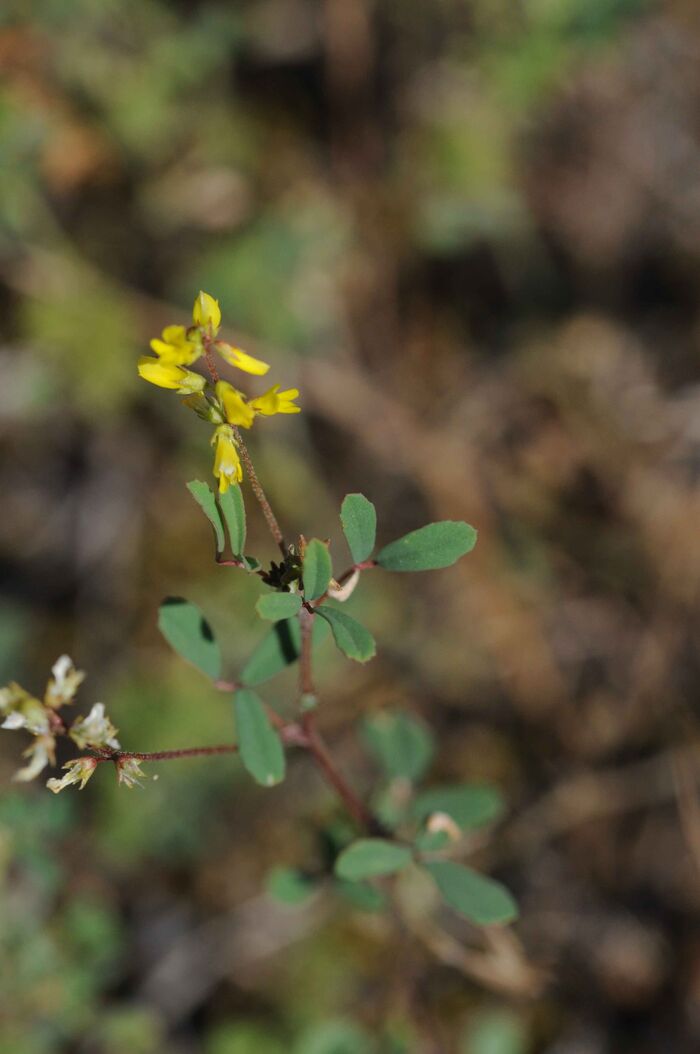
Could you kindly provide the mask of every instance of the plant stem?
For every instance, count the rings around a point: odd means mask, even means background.
[[[300,673],[299,686],[301,695],[315,697],[315,688],[313,680],[312,663],[312,632],[315,615],[308,607],[304,606],[299,610],[299,618],[301,639],[299,663]]]
[[[147,761],[162,761],[193,757],[236,753],[239,747],[234,744],[226,744],[214,746],[179,749],[151,752],[141,752],[117,750],[96,754],[96,758],[99,762],[127,760],[132,759]]]
[[[307,712],[302,719],[303,727],[306,734],[306,745],[321,773],[329,784],[334,788],[342,800],[348,812],[360,827],[364,828],[371,833],[379,833],[380,827],[370,811],[356,794],[337,767],[315,725],[313,712]]]
[[[325,779],[335,790],[342,800],[348,812],[359,825],[371,832],[378,830],[378,825],[374,817],[343,776],[331,756],[321,735],[316,727],[314,713],[308,709],[302,716],[302,726],[306,739],[305,745]],[[309,608],[303,607],[299,613],[301,635],[299,688],[301,697],[307,699],[316,697],[312,666],[312,632],[315,615]]]
[[[286,557],[288,552],[282,532],[256,473],[249,453],[238,427],[232,426],[242,460],[254,494],[260,505],[269,530],[284,557]]]

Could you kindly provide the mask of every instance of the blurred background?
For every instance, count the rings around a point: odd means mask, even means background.
[[[431,0],[72,0],[4,0],[0,14],[0,487],[0,684],[11,678],[40,693],[53,660],[66,650],[87,673],[81,707],[104,700],[126,746],[144,751],[231,739],[230,704],[173,657],[155,627],[161,597],[181,593],[202,605],[224,641],[231,676],[260,637],[255,582],[213,565],[208,529],[183,483],[210,475],[209,430],[168,394],[138,380],[135,360],[165,323],[185,322],[199,287],[221,299],[226,337],[273,363],[271,378],[301,389],[302,416],[267,420],[252,434],[252,454],[287,531],[330,537],[341,569],[347,562],[337,514],[344,493],[360,489],[378,505],[380,543],[435,518],[464,518],[480,529],[479,547],[451,573],[367,576],[350,606],[378,637],[379,658],[364,669],[327,654],[319,670],[323,727],[344,767],[365,792],[377,776],[357,734],[356,718],[397,706],[426,721],[439,742],[431,780],[490,779],[504,790],[510,811],[474,859],[514,888],[523,910],[516,932],[539,983],[477,983],[459,953],[471,936],[453,915],[450,945],[397,944],[384,918],[321,897],[308,909],[279,909],[262,892],[270,868],[318,859],[317,829],[339,816],[334,798],[300,757],[282,789],[259,792],[228,758],[164,764],[144,791],[118,792],[106,770],[82,794],[13,785],[21,734],[0,737],[0,1054],[353,1054],[357,1051],[465,1054],[684,1054],[700,1047],[700,739],[697,726],[700,475],[700,18],[692,0]],[[275,550],[249,497],[250,551],[272,559]],[[267,697],[282,702],[292,682],[281,678]]]

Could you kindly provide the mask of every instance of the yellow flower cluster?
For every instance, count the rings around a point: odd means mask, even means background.
[[[257,416],[299,413],[301,408],[294,403],[299,394],[297,388],[281,391],[279,383],[259,397],[249,399],[227,381],[216,380],[216,371],[211,369],[211,356],[215,351],[228,364],[252,375],[261,376],[268,372],[269,365],[217,338],[221,323],[221,313],[218,302],[207,293],[200,291],[194,303],[191,328],[178,325],[165,327],[160,338],[154,338],[149,344],[155,356],[141,356],[138,365],[138,372],[142,378],[161,387],[174,390],[185,397],[184,402],[202,418],[216,425],[211,443],[215,447],[214,474],[218,480],[220,492],[225,492],[231,484],[241,483],[242,469],[237,439],[237,428],[250,428]],[[213,377],[211,385],[204,376],[188,369],[204,354]]]

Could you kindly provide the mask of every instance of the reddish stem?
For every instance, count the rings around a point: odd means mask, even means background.
[[[134,759],[144,761],[156,761],[171,760],[199,756],[204,756],[237,753],[238,747],[234,744],[221,745],[149,752],[122,751],[118,750],[95,753],[96,760],[100,762],[125,760]]]
[[[344,803],[346,808],[358,825],[372,831],[377,829],[377,824],[371,813],[353,790],[337,767],[316,727],[314,713],[308,709],[302,716],[302,726],[306,739],[306,746],[326,780],[336,791]],[[302,697],[315,697],[315,688],[312,670],[312,632],[315,615],[310,607],[304,605],[299,613],[301,635],[299,688]]]
[[[280,526],[274,514],[257,475],[247,448],[244,442],[239,428],[233,425],[233,428],[241,458],[245,467],[251,487],[257,500],[260,505],[269,530],[284,558],[288,552]]]
[[[321,772],[327,781],[336,791],[342,800],[348,812],[359,825],[370,832],[379,832],[380,827],[370,811],[355,793],[337,767],[315,725],[313,712],[307,712],[303,718],[303,727],[306,734],[307,746]]]

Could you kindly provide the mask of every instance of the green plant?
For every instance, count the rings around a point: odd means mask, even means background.
[[[183,394],[185,404],[212,427],[217,495],[201,480],[187,485],[213,528],[217,564],[258,578],[263,588],[255,606],[262,623],[272,623],[235,679],[224,678],[220,646],[202,610],[186,599],[171,596],[159,608],[159,628],[171,647],[232,700],[237,742],[147,753],[123,749],[102,703],[95,704],[87,716],[68,723],[64,716],[84,677],[64,655],[55,664],[42,702],[14,682],[0,691],[0,711],[5,729],[24,729],[34,737],[26,764],[16,775],[20,781],[32,779],[55,761],[56,737],[68,737],[84,754],[66,763],[64,777],[48,779],[48,787],[57,792],[74,783],[83,788],[101,764],[114,765],[120,782],[129,787],[144,781],[142,763],[237,752],[251,777],[264,788],[284,780],[288,750],[305,751],[341,799],[353,825],[335,833],[331,880],[339,893],[367,907],[381,907],[392,893],[387,877],[417,870],[432,881],[446,905],[479,926],[508,923],[517,916],[516,904],[506,888],[453,858],[464,849],[463,834],[495,820],[502,810],[502,799],[494,788],[469,784],[417,790],[428,770],[433,752],[432,735],[421,723],[404,713],[382,713],[364,722],[364,740],[382,770],[382,782],[370,802],[359,795],[339,767],[318,728],[315,718],[319,700],[314,677],[314,650],[328,632],[340,653],[363,664],[375,656],[375,642],[369,630],[344,609],[363,575],[369,572],[410,573],[449,567],[475,547],[476,530],[464,522],[447,521],[425,525],[376,550],[377,517],[373,504],[361,494],[347,494],[339,514],[352,561],[340,574],[335,570],[328,543],[316,538],[286,539],[257,475],[240,429],[250,429],[258,417],[299,412],[296,389],[281,391],[279,385],[252,399],[218,376],[214,354],[253,377],[265,375],[268,365],[218,339],[221,317],[217,301],[201,292],[195,301],[192,327],[168,326],[151,344],[154,355],[141,358],[138,373],[150,382]],[[268,565],[246,553],[246,514],[241,488],[244,470],[281,557]],[[298,693],[295,702],[282,713],[265,703],[257,690],[293,663],[299,663]],[[290,904],[304,900],[327,875],[306,875],[282,867],[271,877],[269,889]],[[205,363],[206,374],[189,369],[197,362]]]

